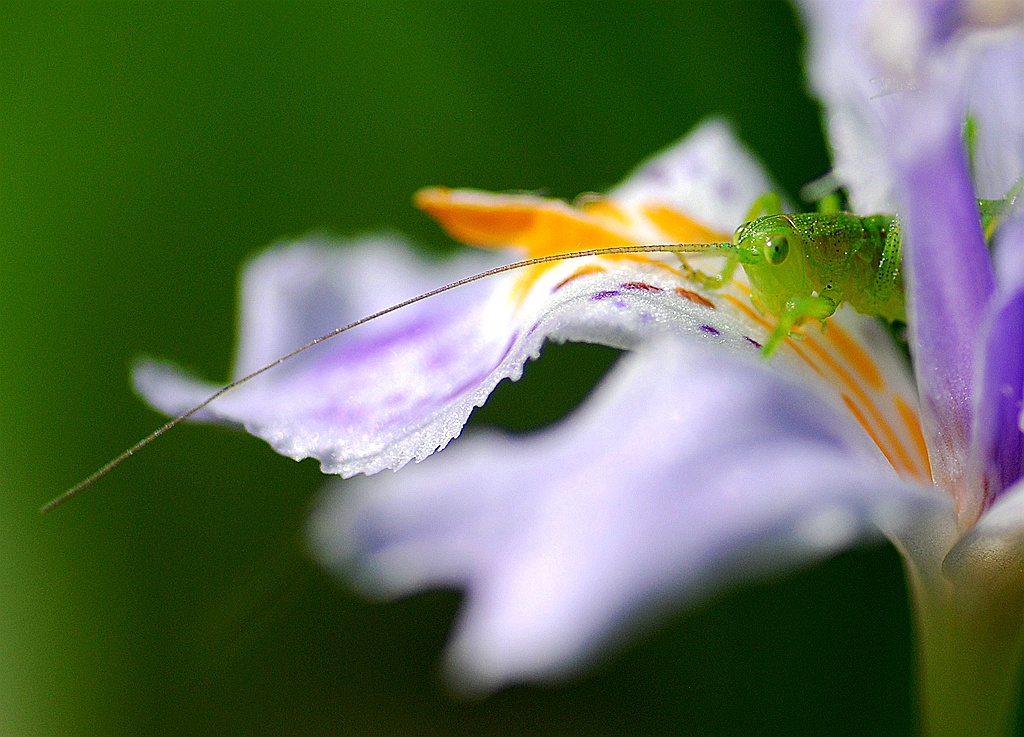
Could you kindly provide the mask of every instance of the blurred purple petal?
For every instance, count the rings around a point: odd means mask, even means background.
[[[893,530],[922,509],[944,509],[945,498],[903,484],[864,442],[861,430],[810,394],[779,379],[752,356],[747,362],[674,339],[647,343],[627,357],[581,410],[555,429],[525,438],[478,436],[465,439],[445,453],[401,474],[349,482],[331,494],[313,520],[312,539],[319,558],[356,576],[366,587],[386,595],[398,595],[437,585],[465,586],[469,597],[449,654],[457,675],[467,688],[489,690],[510,681],[556,676],[574,671],[629,618],[655,605],[703,596],[725,585],[817,560],[884,526]]]
[[[982,198],[1001,199],[1024,173],[1024,36],[983,49],[969,72],[971,83],[967,108],[977,124],[976,148],[973,163],[973,173],[978,196]]]
[[[994,261],[999,293],[1004,299],[1009,298],[1024,289],[1024,197],[1020,197],[1007,215],[994,243]]]

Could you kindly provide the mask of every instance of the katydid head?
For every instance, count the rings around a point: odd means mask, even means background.
[[[738,228],[733,239],[739,261],[747,275],[754,294],[765,308],[773,314],[781,314],[788,299],[807,290],[807,280],[805,270],[805,243],[801,234],[787,215],[774,215],[756,219]]]

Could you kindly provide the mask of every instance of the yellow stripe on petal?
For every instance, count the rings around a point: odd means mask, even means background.
[[[901,396],[897,394],[894,398],[894,404],[906,427],[914,444],[918,456],[923,462],[925,479],[932,480],[932,475],[927,446],[923,433],[918,412]]]
[[[805,324],[802,340],[786,337],[780,351],[791,350],[832,387],[853,417],[863,428],[900,476],[926,481],[930,480],[930,467],[916,411],[897,393],[889,391],[882,372],[865,347],[832,319],[824,333],[816,323]],[[735,295],[722,293],[725,300],[768,333],[775,327],[772,323]]]
[[[885,382],[882,373],[865,350],[842,328],[833,322],[829,324],[829,328],[824,334],[840,353],[848,359],[857,373],[867,384],[871,388],[877,391],[885,389]]]
[[[561,201],[526,195],[499,195],[471,190],[452,190],[444,188],[425,188],[415,195],[415,204],[436,219],[453,238],[470,245],[487,248],[512,247],[522,249],[527,257],[534,258],[577,250],[629,245],[634,242],[628,232],[616,227],[613,219],[576,210]]]

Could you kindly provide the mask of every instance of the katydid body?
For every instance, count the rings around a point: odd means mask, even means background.
[[[751,285],[751,300],[757,309],[776,318],[778,324],[763,348],[763,356],[770,357],[792,330],[809,318],[824,322],[845,302],[862,314],[879,316],[891,322],[906,320],[905,294],[901,266],[902,241],[897,216],[884,214],[861,216],[843,212],[798,214],[782,214],[777,195],[768,194],[758,199],[747,222],[736,230],[732,243],[695,247],[692,251],[719,253],[727,259],[720,275],[710,276],[691,269],[690,276],[710,289],[719,288],[729,280],[737,266],[742,267]],[[985,238],[990,238],[1005,209],[1006,200],[982,200],[978,202]]]

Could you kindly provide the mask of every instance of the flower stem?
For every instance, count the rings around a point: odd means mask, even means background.
[[[971,575],[925,574],[909,571],[916,612],[921,733],[927,737],[949,737],[969,735],[1012,735],[1016,715],[1024,618],[1024,593],[1017,575],[1006,576],[1006,570],[982,572],[972,565]]]

